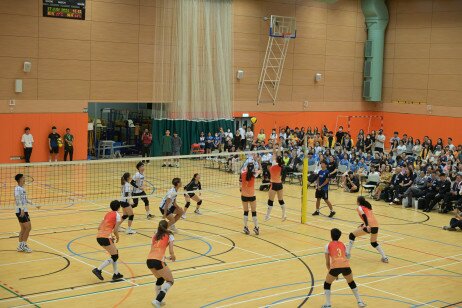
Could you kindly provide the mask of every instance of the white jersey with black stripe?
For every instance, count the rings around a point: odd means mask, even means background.
[[[170,199],[171,202],[170,203],[167,210],[174,206],[174,203],[178,194],[175,188],[174,187],[170,189],[162,200],[162,201],[159,207],[162,209],[164,209],[167,199]]]
[[[129,198],[130,200],[132,189],[130,188],[132,188],[130,184],[126,182],[125,184],[121,186],[121,197],[120,201],[123,202],[128,202]]]
[[[145,176],[139,172],[137,172],[133,177],[132,179],[134,180],[137,187],[134,187],[133,190],[134,193],[141,193],[142,191],[141,187],[142,188],[143,187],[145,179]]]
[[[28,212],[28,206],[27,208],[28,202],[28,201],[25,189],[24,188],[20,186],[16,186],[14,192],[16,207],[16,213],[20,213],[21,212],[21,208],[25,211],[23,212]]]

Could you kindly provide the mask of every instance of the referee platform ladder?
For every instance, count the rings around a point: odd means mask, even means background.
[[[269,37],[262,69],[258,85],[258,94],[257,105],[265,103],[272,103],[274,106],[277,96],[286,58],[290,40],[296,38],[296,22],[294,17],[278,16],[272,15],[270,21]]]

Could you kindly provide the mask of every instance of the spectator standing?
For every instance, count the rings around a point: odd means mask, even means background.
[[[162,154],[163,156],[168,157],[172,155],[172,138],[170,135],[170,131],[168,130],[166,130],[165,134],[162,138],[161,142]],[[162,167],[166,167],[168,163],[169,168],[170,167],[173,167],[169,158],[164,158],[163,164]]]
[[[382,129],[380,129],[378,134],[375,139],[375,149],[373,149],[377,152],[383,153],[384,151],[384,146],[386,138],[384,134]]]
[[[152,135],[147,128],[146,128],[143,133],[142,138],[142,157],[150,157],[150,149],[152,142]],[[149,159],[144,162],[149,163]]]
[[[245,136],[246,144],[244,149],[248,149],[247,148],[250,150],[252,146],[254,137],[254,134],[250,127],[247,127],[247,132],[246,130]]]
[[[239,128],[240,137],[241,137],[239,148],[240,146],[241,150],[245,150],[246,144],[246,134],[247,128],[245,124],[243,126]]]
[[[257,136],[257,140],[261,142],[264,142],[266,139],[266,134],[264,133],[264,129],[260,129],[260,133]]]
[[[52,128],[52,132],[49,134],[48,139],[49,150],[50,150],[49,162],[51,162],[54,155],[54,161],[56,162],[58,161],[59,147],[59,143],[61,143],[61,137],[59,133],[57,133],[57,129],[54,125]]]
[[[179,137],[177,132],[174,132],[172,139],[172,150],[173,156],[177,156],[181,155],[182,139]],[[179,158],[175,158],[174,161],[176,167],[179,168]]]
[[[71,134],[70,129],[71,128],[66,128],[66,133],[63,137],[64,141],[64,161],[67,161],[67,156],[69,155],[70,162],[71,161],[73,161],[73,157],[74,147],[73,148],[74,136]]]
[[[336,133],[336,143],[337,145],[341,145],[342,144],[342,140],[344,136],[345,133],[343,131],[343,126],[340,126],[337,132]]]
[[[24,151],[25,162],[28,163],[30,163],[30,158],[32,153],[34,140],[32,135],[30,132],[30,128],[28,127],[25,128],[25,132],[22,136],[21,141],[23,145]]]

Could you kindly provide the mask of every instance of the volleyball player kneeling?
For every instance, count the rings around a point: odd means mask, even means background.
[[[103,262],[98,268],[94,268],[92,271],[100,280],[104,280],[102,274],[102,270],[107,266],[112,263],[114,272],[112,279],[115,281],[123,278],[123,276],[118,270],[118,266],[117,261],[119,257],[117,249],[115,245],[119,240],[118,228],[122,220],[118,212],[120,208],[121,204],[119,201],[115,200],[110,203],[111,211],[106,214],[103,220],[100,224],[98,230],[97,240],[98,244],[104,248],[112,257]],[[114,238],[112,235],[113,232]]]
[[[328,244],[326,246],[325,250],[326,266],[329,272],[324,283],[324,291],[326,299],[326,303],[321,308],[331,308],[331,303],[330,299],[331,295],[331,284],[338,278],[339,274],[343,275],[357,300],[358,307],[366,307],[366,304],[362,300],[359,294],[358,289],[354,280],[348,259],[346,257],[346,250],[345,246],[339,239],[342,233],[339,229],[335,228],[331,230],[331,237],[332,241]]]
[[[153,307],[159,307],[165,304],[164,299],[168,290],[172,287],[174,281],[172,273],[167,265],[164,261],[166,248],[169,247],[169,251],[170,255],[169,259],[174,262],[176,259],[173,248],[174,237],[169,229],[169,223],[165,220],[161,220],[159,223],[157,233],[152,237],[151,249],[148,255],[148,258],[146,262],[147,266],[151,271],[153,275],[157,278],[156,285],[156,297],[152,302]]]
[[[254,224],[254,231],[256,235],[259,235],[258,219],[257,218],[256,206],[255,187],[254,189],[255,181],[255,168],[253,163],[249,163],[244,171],[243,170],[240,176],[241,194],[241,199],[243,207],[244,215],[244,227],[243,232],[249,236],[250,232],[248,228],[248,224],[249,204],[252,212],[252,217]]]

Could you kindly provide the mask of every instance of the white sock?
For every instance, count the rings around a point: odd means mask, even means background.
[[[357,302],[362,302],[362,300],[359,294],[358,288],[357,287],[353,289],[351,289],[353,293],[356,298]]]
[[[244,215],[243,219],[244,223],[244,226],[247,227],[248,223],[248,215]]]
[[[376,248],[379,253],[381,254],[382,258],[386,258],[386,256],[381,246],[382,245],[378,245]]]
[[[355,241],[351,240],[349,241],[349,245],[347,245],[346,249],[346,253],[349,254],[351,253],[351,250],[353,246],[354,242]]]
[[[258,221],[257,216],[252,216],[252,217],[254,224],[255,227],[258,228]]]
[[[148,215],[150,215],[150,210],[147,210],[146,213]]]
[[[267,212],[266,216],[269,217],[271,213],[273,207],[272,206],[268,206]]]
[[[331,290],[324,289],[324,292],[326,300],[326,305],[331,305]]]
[[[112,259],[108,259],[104,261],[98,268],[99,271],[100,269],[100,271],[110,264],[112,261]]]
[[[286,215],[286,206],[284,203],[282,206],[281,204],[282,213],[282,217],[285,217]]]
[[[161,287],[163,286],[156,285],[156,290],[155,288],[156,292],[156,298],[157,296],[161,290]]]
[[[169,282],[165,282],[161,287],[161,291],[164,291],[162,292],[167,293],[167,291],[171,288],[172,284]]]
[[[114,274],[119,274],[118,267],[118,263],[117,262],[113,262],[113,268]]]

